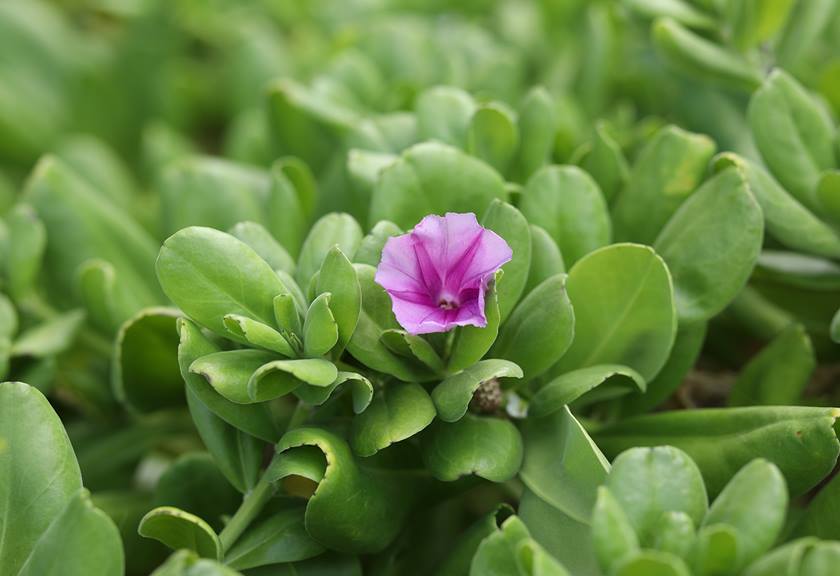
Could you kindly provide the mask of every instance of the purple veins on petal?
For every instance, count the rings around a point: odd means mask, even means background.
[[[390,294],[397,321],[410,333],[417,334],[449,331],[456,326],[486,326],[484,307],[485,292],[496,271],[512,258],[512,250],[503,238],[479,224],[474,214],[448,213],[444,216],[428,215],[409,233],[388,239],[374,280]]]

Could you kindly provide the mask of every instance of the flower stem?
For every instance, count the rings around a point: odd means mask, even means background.
[[[260,513],[264,507],[274,494],[274,486],[267,479],[267,474],[263,472],[263,475],[253,489],[248,493],[237,511],[219,535],[223,548],[226,553],[236,541]]]

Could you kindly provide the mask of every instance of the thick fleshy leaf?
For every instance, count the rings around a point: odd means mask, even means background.
[[[531,251],[531,264],[524,294],[528,294],[545,280],[553,276],[566,272],[565,263],[559,248],[551,236],[541,226],[530,225],[532,246]]]
[[[388,238],[402,234],[403,230],[388,220],[383,220],[376,223],[373,227],[370,233],[363,238],[352,260],[354,263],[365,264],[375,267],[378,266],[381,259],[381,253]]]
[[[294,394],[303,401],[313,405],[320,405],[327,401],[336,391],[345,385],[351,389],[353,409],[356,414],[364,412],[371,403],[374,393],[373,386],[369,380],[360,374],[340,371],[333,383],[325,387],[305,384],[295,389]]]
[[[669,446],[661,446],[653,448],[634,448],[622,453],[613,463],[606,485],[625,513],[637,536],[642,547],[650,547],[654,541],[661,517],[668,512],[682,512],[688,515],[695,525],[700,525],[708,508],[708,498],[700,471],[688,455],[684,452]]]
[[[10,352],[11,356],[23,356],[37,358],[43,358],[55,355],[65,351],[72,345],[84,321],[84,313],[80,310],[73,310],[55,316],[20,333],[12,345]]]
[[[393,383],[386,388],[380,389],[375,395],[371,404],[363,413],[356,416],[353,421],[352,445],[355,452],[362,456],[370,456],[394,443],[407,439],[425,429],[434,419],[436,413],[434,404],[425,389],[418,384]]]
[[[521,544],[531,540],[528,530],[519,518],[515,516],[510,516],[496,529],[484,538],[478,547],[470,565],[469,576],[518,576],[522,573],[517,568],[517,552]]]
[[[473,396],[483,382],[496,378],[521,378],[523,374],[521,369],[515,364],[507,360],[490,360],[481,361],[445,379],[435,387],[431,395],[440,418],[446,422],[455,422],[465,415]]]
[[[111,381],[116,397],[131,409],[142,413],[183,405],[184,400],[183,383],[178,364],[177,352],[178,334],[176,330],[176,322],[180,314],[178,310],[169,308],[151,308],[143,310],[123,324],[116,337],[112,366]]]
[[[327,431],[313,428],[298,428],[287,433],[278,444],[277,451],[280,456],[276,466],[268,471],[269,478],[276,480],[299,475],[310,477],[311,464],[295,458],[304,455],[320,460],[322,473],[313,479],[319,485],[307,503],[305,517],[306,531],[317,541],[331,549],[347,553],[377,552],[383,549],[397,536],[407,516],[421,495],[420,487],[410,473],[403,474],[396,470],[379,470],[358,465],[349,447],[342,439]]]
[[[317,286],[316,290],[318,294],[330,293],[329,307],[337,326],[339,351],[343,350],[352,336],[357,324],[361,306],[361,291],[355,269],[348,259],[338,246],[334,246],[330,250],[324,260],[318,275]]]
[[[494,357],[505,358],[520,366],[527,381],[545,372],[561,358],[571,345],[576,328],[576,312],[573,308],[567,289],[567,278],[565,274],[557,274],[544,281],[526,296],[514,310],[509,320],[502,329],[498,339],[490,354]]]
[[[275,511],[269,516],[255,523],[242,535],[225,555],[225,563],[232,568],[243,570],[266,565],[295,562],[317,556],[325,550],[307,534],[304,524],[305,506],[290,502],[287,506]]]
[[[51,572],[57,566],[70,576],[123,574],[123,553],[118,530],[104,513],[93,507],[86,491],[82,490],[80,470],[70,442],[60,420],[45,397],[35,388],[19,382],[0,382],[0,436],[3,440],[3,455],[0,459],[0,499],[6,503],[0,511],[0,527],[6,536],[0,542],[0,570],[3,574],[35,576]]]
[[[295,390],[303,384],[319,387],[328,387],[336,380],[338,373],[333,363],[323,359],[302,359],[300,360],[274,360],[263,365],[254,371],[247,383],[247,392],[252,401],[261,402],[277,398]]]
[[[314,299],[307,312],[303,328],[304,346],[304,352],[307,357],[319,357],[324,355],[332,349],[338,341],[339,335],[337,323],[330,308],[331,293],[325,292]]]
[[[725,308],[744,286],[758,257],[763,242],[763,219],[761,210],[750,191],[743,175],[736,168],[730,168],[711,178],[680,207],[659,235],[654,246],[668,266],[673,278],[677,311],[681,322],[691,323],[707,320]]]
[[[565,373],[555,378],[540,388],[530,401],[528,415],[537,418],[551,414],[561,409],[597,387],[608,382],[612,388],[610,394],[623,394],[634,389],[644,393],[645,383],[643,378],[633,370],[627,367],[616,365],[596,365]]]
[[[319,271],[328,255],[336,245],[344,255],[351,259],[361,242],[363,235],[362,229],[353,217],[347,214],[331,213],[320,218],[312,227],[302,246],[298,261],[298,265],[295,278],[299,286],[306,290],[312,277]]]
[[[595,126],[591,147],[581,162],[581,167],[591,175],[598,185],[607,202],[613,201],[624,186],[629,177],[629,166],[619,146],[608,132],[604,124],[600,123]]]
[[[274,352],[289,358],[295,358],[297,354],[285,336],[270,326],[251,318],[235,314],[228,314],[223,317],[224,325],[229,333],[237,339],[244,339],[250,345],[267,351]],[[287,295],[279,295],[282,297]]]
[[[608,489],[602,485],[598,490],[598,495],[592,515],[592,533],[595,550],[600,566],[606,573],[610,573],[612,566],[624,558],[638,551],[639,547],[639,541],[633,526],[619,503]]]
[[[723,153],[714,160],[714,169],[719,171],[729,166],[737,166],[745,174],[751,192],[761,207],[764,216],[767,233],[788,247],[817,255],[836,258],[840,257],[840,235],[785,190],[763,167],[731,153]]]
[[[530,90],[522,101],[518,110],[517,124],[520,144],[512,169],[513,181],[524,183],[542,166],[548,162],[554,143],[558,126],[558,121],[555,103],[550,93],[543,86],[536,86]]]
[[[762,69],[743,56],[690,31],[671,18],[659,18],[653,23],[651,36],[658,53],[675,69],[688,74],[702,81],[711,82],[748,92],[758,87],[762,80]]]
[[[527,182],[520,201],[520,209],[529,222],[545,229],[556,242],[567,264],[572,264],[587,254],[609,243],[612,235],[608,209],[604,198],[597,184],[586,172],[574,166],[548,166],[535,173]]]
[[[210,526],[199,517],[174,507],[166,507],[154,508],[143,517],[138,528],[140,535],[158,540],[174,550],[185,548],[193,551],[202,557],[218,560],[222,558],[222,547],[217,535]]]
[[[628,558],[619,563],[610,576],[691,576],[691,572],[680,558],[669,553],[647,550]]]
[[[695,189],[703,178],[708,163],[715,151],[715,143],[707,136],[687,132],[674,126],[667,126],[657,132],[641,152],[632,167],[626,187],[618,194],[613,210],[615,240],[624,241],[628,240],[652,244],[668,221],[682,203]]]
[[[544,418],[528,418],[523,428],[525,455],[520,477],[526,486],[519,508],[519,514],[534,538],[539,543],[574,574],[597,574],[597,564],[591,535],[590,522],[597,495],[597,488],[606,479],[609,464],[593,441],[567,408]]]
[[[613,456],[630,447],[669,444],[686,451],[700,468],[710,494],[715,495],[721,491],[726,483],[742,467],[755,458],[764,458],[773,463],[782,471],[792,496],[800,495],[814,486],[832,469],[840,452],[840,444],[833,428],[836,419],[840,413],[837,409],[809,407],[753,407],[749,408],[714,409],[676,411],[632,418],[599,430],[594,436],[605,453]]]
[[[513,253],[512,259],[502,267],[504,274],[503,279],[496,287],[499,303],[500,322],[504,322],[519,300],[523,293],[528,277],[530,268],[532,243],[529,223],[519,210],[505,202],[494,200],[482,217],[481,225],[495,232],[504,239],[511,248]]]
[[[187,549],[182,549],[172,554],[168,560],[156,570],[152,574],[152,576],[242,576],[240,572],[231,569],[220,563],[210,559],[200,557],[192,551]]]
[[[438,86],[426,90],[419,95],[415,103],[415,113],[417,117],[417,123],[418,135],[421,140],[436,140],[462,149],[466,148],[467,140],[467,133],[471,120],[476,109],[476,105],[470,94],[458,88],[446,86]]]
[[[443,373],[445,366],[444,362],[432,344],[422,336],[409,333],[403,330],[390,329],[383,331],[380,341],[391,351],[398,355],[418,361],[436,373]]]
[[[752,97],[748,112],[749,123],[757,146],[767,166],[780,183],[804,205],[812,210],[819,210],[816,192],[821,171],[835,167],[833,146],[836,130],[824,109],[790,75],[778,69],[772,72],[761,87]]]
[[[219,348],[204,335],[196,324],[186,319],[179,319],[177,324],[180,337],[178,349],[178,358],[181,374],[187,386],[187,398],[201,435],[213,433],[227,447],[235,449],[238,453],[240,440],[246,440],[226,430],[210,416],[214,415],[234,428],[266,441],[272,442],[277,440],[278,432],[267,407],[263,405],[245,405],[232,402],[215,390],[211,384],[202,376],[190,371],[190,366],[200,358],[220,352]],[[203,430],[196,415],[200,413],[201,421],[207,422]],[[212,449],[212,445],[208,444],[208,449]]]
[[[32,289],[40,270],[47,240],[45,227],[31,206],[24,204],[18,204],[5,217],[9,245],[15,247],[5,256],[2,272],[6,282],[5,290],[15,299],[19,299],[25,296],[28,291]]]
[[[295,271],[295,262],[284,247],[277,241],[265,227],[258,223],[250,221],[238,223],[230,229],[229,233],[248,245],[275,270],[280,269],[292,275]]]
[[[500,103],[492,102],[479,106],[471,117],[466,138],[466,150],[490,165],[502,174],[506,174],[513,159],[519,145],[519,133],[512,111]]]
[[[482,162],[454,148],[442,144],[430,142],[419,144],[405,151],[400,159],[382,170],[371,200],[369,221],[389,220],[404,229],[409,229],[428,214],[442,214],[449,212],[482,214],[493,199],[505,200],[507,196],[502,179],[494,170]]]
[[[704,528],[720,524],[732,527],[737,537],[737,558],[733,571],[739,571],[770,549],[779,536],[784,524],[788,501],[787,489],[784,478],[778,468],[765,460],[756,459],[740,470],[725,487],[715,500],[703,521]]]
[[[676,317],[671,277],[664,262],[651,248],[633,244],[616,244],[599,250],[582,259],[571,270],[565,285],[575,314],[574,341],[551,373],[555,375],[576,369],[601,364],[618,364],[632,368],[647,381],[653,378],[667,361],[676,333]]]
[[[265,351],[246,349],[216,352],[198,357],[189,367],[190,373],[202,376],[216,391],[229,401],[241,404],[249,404],[255,401],[249,394],[249,381],[257,369],[277,359],[274,355]]]
[[[273,299],[277,294],[289,293],[287,289],[269,265],[248,245],[228,234],[209,228],[191,227],[179,231],[165,241],[156,262],[157,276],[167,296],[193,320],[226,337],[234,337],[224,326],[224,317],[229,314],[245,316],[269,325],[274,325]],[[247,344],[245,337],[233,338]]]
[[[793,405],[798,403],[816,365],[816,359],[811,341],[803,326],[797,324],[793,324],[781,333],[743,368],[729,395],[729,405],[734,406],[765,405]]]
[[[775,51],[781,66],[788,70],[795,69],[802,65],[803,59],[808,53],[809,48],[820,38],[821,34],[829,24],[832,11],[836,6],[831,0],[815,0],[811,2],[797,2],[793,8],[787,20],[777,43]]]
[[[441,481],[454,481],[463,476],[473,474],[494,482],[504,482],[513,478],[519,470],[523,456],[522,438],[518,430],[509,420],[491,417],[481,417],[468,413],[456,422],[449,423],[437,422],[422,438],[422,451],[424,463],[432,475]]]

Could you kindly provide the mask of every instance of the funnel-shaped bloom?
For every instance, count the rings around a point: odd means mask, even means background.
[[[419,334],[449,331],[456,326],[486,326],[484,307],[485,292],[496,271],[512,258],[512,250],[502,237],[478,224],[475,214],[447,213],[444,217],[433,215],[426,216],[410,233],[388,239],[384,247],[375,279],[390,295],[396,320],[410,333]]]

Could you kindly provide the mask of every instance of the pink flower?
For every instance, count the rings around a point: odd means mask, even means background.
[[[478,224],[475,214],[447,213],[444,217],[433,215],[426,216],[410,233],[387,239],[374,280],[390,294],[396,319],[409,333],[419,334],[449,331],[456,326],[470,325],[484,328],[487,322],[484,311],[485,292],[496,271],[512,258],[512,250],[503,238]]]

